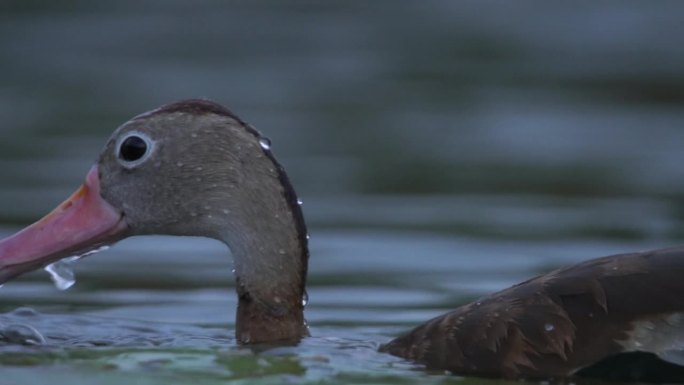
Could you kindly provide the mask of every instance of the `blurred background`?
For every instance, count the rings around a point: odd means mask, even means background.
[[[232,341],[234,295],[230,259],[222,246],[205,240],[152,237],[129,240],[74,267],[80,281],[67,293],[53,289],[45,272],[31,275],[0,289],[0,324],[30,324],[46,337],[51,350],[28,350],[8,343],[0,359],[17,380],[28,381],[37,372],[14,367],[17,350],[58,382],[79,383],[78,370],[97,372],[106,365],[113,382],[130,373],[156,384],[160,376],[151,364],[162,356],[174,375],[213,380],[195,372],[210,373],[223,380],[322,382],[395,383],[406,378],[444,383],[453,379],[412,370],[410,365],[375,353],[377,344],[411,326],[482,295],[557,266],[607,254],[675,245],[684,239],[684,48],[684,2],[541,2],[421,0],[351,1],[52,1],[24,0],[0,2],[0,235],[5,236],[45,214],[77,187],[113,129],[134,115],[175,100],[201,97],[221,102],[272,139],[275,156],[284,164],[302,200],[312,239],[308,317],[314,337],[298,347],[267,355],[270,370],[261,366],[262,355],[249,358]],[[36,309],[29,320],[19,305]],[[154,346],[153,352],[140,353],[140,346]]]

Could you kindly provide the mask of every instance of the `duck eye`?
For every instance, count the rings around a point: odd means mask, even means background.
[[[121,143],[119,153],[119,157],[123,160],[127,162],[132,162],[138,160],[143,157],[146,153],[148,148],[147,143],[144,139],[138,136],[132,135],[127,138]]]
[[[116,147],[116,158],[121,165],[128,169],[136,168],[148,160],[154,152],[155,148],[155,141],[144,133],[136,131],[132,131],[118,139]]]

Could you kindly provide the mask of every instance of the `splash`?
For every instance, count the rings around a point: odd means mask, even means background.
[[[0,326],[0,341],[5,343],[25,345],[44,345],[46,341],[45,337],[36,329],[30,325],[22,324],[12,324],[5,326]]]

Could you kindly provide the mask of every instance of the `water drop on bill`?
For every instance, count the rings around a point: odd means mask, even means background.
[[[44,270],[49,273],[52,280],[55,286],[58,290],[66,290],[73,286],[76,282],[75,275],[72,269],[72,265],[77,261],[83,258],[107,249],[110,247],[108,246],[103,246],[101,247],[76,256],[67,257],[46,266]]]
[[[43,269],[49,273],[52,280],[54,284],[57,289],[62,291],[68,289],[75,284],[75,276],[69,262],[61,260],[48,265]]]

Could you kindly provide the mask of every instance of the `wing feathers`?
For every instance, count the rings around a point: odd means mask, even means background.
[[[410,333],[383,346],[381,350],[425,364],[429,368],[450,370],[458,373],[510,377],[534,377],[565,376],[606,357],[624,351],[624,341],[629,339],[637,321],[684,311],[684,255],[684,249],[669,249],[645,253],[619,255],[592,260],[535,278],[462,307],[419,326]]]

